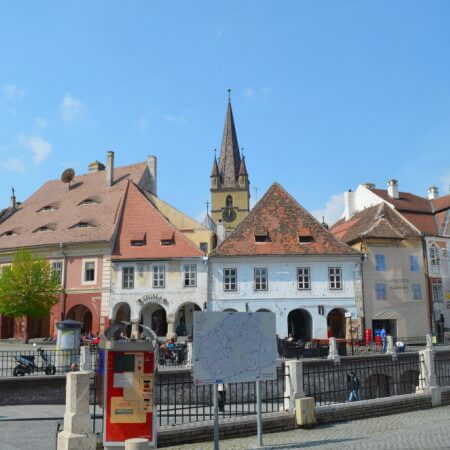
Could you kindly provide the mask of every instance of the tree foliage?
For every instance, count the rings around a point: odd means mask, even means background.
[[[5,315],[14,317],[29,316],[35,318],[45,317],[49,312],[51,307],[59,302],[59,295],[61,292],[61,287],[56,274],[53,274],[51,266],[47,261],[35,258],[28,250],[21,250],[16,253],[11,266],[4,266],[0,279],[0,313]]]

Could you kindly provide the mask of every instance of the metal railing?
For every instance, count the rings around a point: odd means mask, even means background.
[[[303,363],[303,387],[305,395],[314,397],[316,405],[324,405],[356,400],[360,400],[414,393],[421,382],[420,367],[421,355],[414,353],[408,354],[399,354],[395,360],[389,356],[374,356],[370,358],[364,358],[363,364],[360,357],[343,358],[338,366],[332,361],[318,361],[311,364]]]
[[[70,370],[72,363],[79,365],[79,361],[80,357],[79,350],[64,351],[44,348],[42,354],[35,350],[0,351],[0,377],[22,376],[35,375],[48,375],[65,373]],[[34,360],[29,359],[34,357]],[[29,367],[26,369],[23,367]]]
[[[156,386],[156,400],[159,425],[171,425],[212,420],[214,415],[213,402],[213,385],[195,385],[190,370],[183,373],[177,373],[159,374]],[[244,383],[232,383],[223,385],[223,388],[219,388],[219,413],[222,418],[256,414],[256,382],[246,382]],[[284,365],[277,368],[277,380],[261,382],[262,408],[262,413],[284,411],[286,376]]]
[[[434,361],[435,367],[436,380],[439,386],[442,387],[450,386],[450,352],[444,351],[446,352],[436,352]]]
[[[294,340],[290,341],[287,339],[283,339],[277,338],[278,353],[281,359],[295,359],[310,358],[327,357],[329,350],[329,345],[316,341],[310,341]]]

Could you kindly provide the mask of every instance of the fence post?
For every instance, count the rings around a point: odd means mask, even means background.
[[[329,340],[329,350],[328,359],[333,360],[335,364],[340,363],[340,358],[341,358],[338,352],[337,344],[336,339],[335,337],[330,337]]]
[[[88,346],[84,346],[80,347],[80,370],[85,371],[92,371],[92,356],[90,350]]]
[[[284,398],[285,396],[285,409],[294,412],[296,403],[296,399],[304,397],[303,384],[303,362],[300,360],[291,360],[285,362],[285,372],[288,376],[286,378]]]
[[[91,420],[89,410],[90,376],[89,372],[84,371],[82,372],[71,372],[66,375],[66,405],[64,419],[64,430],[58,434],[57,446],[58,450],[69,450],[92,449],[96,449],[96,438],[95,434],[91,432]]]
[[[393,338],[392,336],[387,336],[387,341],[386,354],[390,354],[393,360],[397,358],[397,354],[395,350]]]
[[[426,349],[419,351],[420,359],[420,375],[421,381],[418,389],[432,395],[432,406],[441,406],[441,390],[438,385],[435,368],[435,351],[432,344],[432,334],[426,334]]]

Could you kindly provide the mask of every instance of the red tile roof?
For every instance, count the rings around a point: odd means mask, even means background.
[[[106,175],[105,171],[89,173],[75,177],[70,189],[68,184],[62,183],[59,179],[48,181],[30,197],[18,207],[17,211],[4,222],[0,224],[0,249],[5,249],[29,246],[48,245],[61,243],[71,243],[107,241],[111,240],[117,227],[121,204],[127,185],[127,179],[139,183],[145,179],[147,166],[145,162],[129,166],[114,168],[114,184],[109,188],[105,181]],[[81,204],[85,199],[94,198],[98,201],[88,204]],[[81,221],[96,226],[76,227]],[[17,234],[10,236],[4,234],[12,230]],[[42,210],[45,206],[50,206],[48,211]],[[47,227],[48,231],[35,231]]]
[[[396,212],[391,206],[383,202],[379,204],[365,209],[356,214],[348,221],[342,219],[329,229],[333,234],[344,242],[351,244],[365,238],[402,239],[409,237],[420,237],[420,233],[408,224],[401,214]]]
[[[126,194],[123,212],[118,235],[112,257],[112,260],[159,259],[183,258],[188,257],[200,257],[205,254],[182,233],[171,224],[146,197],[133,182],[130,182]],[[135,235],[146,235],[145,245],[139,246],[133,246],[130,242]],[[162,245],[161,240],[165,239],[173,239],[173,244],[169,245]]]
[[[231,234],[212,254],[218,256],[249,255],[350,255],[357,256],[359,253],[337,239],[277,183],[274,183],[249,214],[236,228]],[[255,242],[255,235],[260,235],[262,228],[268,230],[268,242]],[[299,243],[299,230],[303,236],[307,229],[314,241],[307,243]]]

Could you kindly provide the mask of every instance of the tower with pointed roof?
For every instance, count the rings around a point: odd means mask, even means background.
[[[230,98],[228,98],[226,116],[221,149],[218,162],[215,155],[211,175],[211,215],[217,225],[221,220],[225,224],[225,229],[229,232],[233,230],[248,214],[250,207],[249,203],[250,201],[249,179],[244,156],[240,154],[234,121]]]

